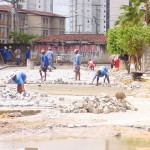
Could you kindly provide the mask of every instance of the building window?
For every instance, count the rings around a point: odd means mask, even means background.
[[[39,8],[41,7],[40,5]]]
[[[105,25],[104,28],[106,28]]]
[[[24,31],[23,28],[19,28],[19,32],[22,33]]]
[[[0,14],[0,20],[4,20],[5,18],[5,14]]]
[[[48,36],[48,30],[43,30],[43,34],[44,36]]]
[[[48,24],[48,18],[43,18],[43,24]]]

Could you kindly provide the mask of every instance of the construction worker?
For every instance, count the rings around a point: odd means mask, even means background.
[[[21,93],[25,91],[24,86],[24,84],[26,80],[26,74],[24,72],[20,71],[19,72],[13,73],[11,74],[9,79],[9,83],[13,83],[17,84],[17,92],[21,94]]]
[[[93,78],[92,83],[92,85],[94,81],[97,77],[97,83],[96,84],[98,87],[99,77],[104,77],[102,76],[106,77],[104,79],[104,84],[106,79],[107,79],[109,85],[110,83],[108,71],[108,68],[104,66],[102,66],[98,69],[100,70],[97,70]]]

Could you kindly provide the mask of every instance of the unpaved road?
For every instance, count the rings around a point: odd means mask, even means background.
[[[113,89],[110,87],[104,87],[92,85],[88,85],[84,86],[83,85],[79,86],[71,85],[43,85],[39,87],[40,86],[34,85],[29,85],[31,84],[27,85],[26,84],[26,89],[31,91],[44,92],[51,93],[49,94],[56,95],[68,95],[73,96],[77,95],[82,96],[93,96],[100,95],[100,93],[106,93],[110,95],[111,96],[115,96],[115,93],[118,91],[122,91],[123,89],[124,88],[113,87]],[[128,91],[129,92],[124,92],[128,95],[129,95],[132,93]]]
[[[137,95],[140,91],[144,92],[149,90],[149,79],[145,82],[141,82],[142,85],[140,89],[137,89],[133,91],[125,91],[123,88],[114,86],[110,87],[105,87],[89,85],[61,85],[39,84],[29,84],[25,85],[27,91],[45,92],[50,94],[53,96],[65,96],[67,95],[71,97],[78,96],[92,96],[99,95],[102,91],[108,94],[113,97],[117,91],[124,91],[128,95],[127,100],[133,105],[138,108],[138,111],[133,111],[121,112],[106,114],[92,114],[88,113],[82,114],[71,114],[56,113],[50,110],[45,108],[41,108],[41,113],[34,115],[30,115],[19,117],[11,117],[6,114],[0,116],[0,129],[1,140],[7,139],[11,139],[18,138],[16,139],[25,138],[39,138],[46,137],[44,138],[77,137],[92,137],[113,136],[120,132],[122,136],[135,137],[143,137],[148,138],[150,135],[146,128],[150,126],[150,98],[136,98],[129,95]],[[70,71],[67,67],[67,70],[58,68],[48,75],[48,79],[52,79],[62,72],[68,74],[66,73]],[[28,71],[27,73],[30,78],[34,80],[35,76],[33,75],[39,75],[37,70],[32,71]],[[3,74],[1,78],[8,73],[14,69],[12,68],[3,70]],[[1,107],[1,110],[14,110],[19,108],[5,108]],[[85,75],[88,73],[93,75],[93,72],[86,70]],[[87,79],[89,81],[88,77],[84,78],[83,74],[82,78],[86,83]],[[115,76],[118,73],[113,73],[111,77]],[[20,108],[21,109],[26,109],[30,110],[29,106],[28,108]],[[25,67],[21,69],[26,71]],[[15,84],[11,86],[15,88]],[[82,128],[81,126],[77,127],[82,123]],[[38,109],[36,108],[30,108],[33,109]]]

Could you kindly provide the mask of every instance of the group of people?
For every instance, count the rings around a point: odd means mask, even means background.
[[[120,62],[120,57],[119,59],[120,55],[116,54],[113,55],[111,55],[109,59],[111,63],[111,69],[114,69],[119,70]]]
[[[19,65],[20,65],[21,61],[21,50],[17,47],[13,52],[12,47],[13,46],[9,46],[7,49],[7,46],[4,46],[4,48],[0,49],[0,54],[2,59],[4,63],[4,64],[8,64],[6,63],[9,62],[13,61],[13,58],[16,58],[16,64]],[[25,58],[25,64],[28,58],[29,60],[31,56],[31,55],[29,46],[26,47]]]
[[[42,57],[41,58],[41,64],[39,72],[40,72],[41,79],[43,82],[43,77],[42,72],[44,72],[44,81],[46,81],[47,70],[49,66],[51,69],[53,66],[54,54],[50,47],[48,50],[49,51],[41,50]],[[18,73],[14,73],[10,76],[9,81],[10,83],[14,83],[17,84],[17,92],[19,93],[23,93],[21,92],[25,91],[24,86],[24,84],[26,80],[26,74],[23,72],[16,72]],[[94,77],[93,75],[92,85],[97,77],[96,85],[98,86],[99,80],[100,77],[104,77],[104,84],[105,82],[106,78],[109,85],[110,83],[108,69],[106,66],[101,66],[95,73]],[[75,80],[80,80],[81,75],[80,74],[81,59],[81,55],[79,53],[79,49],[75,49],[74,52],[75,54],[73,62],[74,69],[75,75]],[[89,68],[93,70],[94,70],[95,65],[97,65],[91,60],[89,60],[88,65]],[[92,61],[92,63],[90,62]]]
[[[110,83],[108,69],[106,66],[101,66],[96,72],[93,78],[92,83],[92,85],[94,81],[97,77],[97,81],[96,84],[98,87],[99,79],[100,77],[104,77],[104,84],[105,82],[106,78],[109,85]],[[81,77],[80,73],[81,57],[81,55],[79,53],[79,49],[75,49],[74,51],[75,55],[73,65],[74,65],[75,79],[76,81],[77,79],[80,80],[80,75]],[[94,70],[94,68],[96,65],[96,64],[93,60],[89,59],[87,66],[88,67],[92,70]]]
[[[13,59],[12,47],[10,45],[8,49],[5,45],[4,48],[2,48],[0,52],[1,52],[1,56],[3,60],[4,64],[5,64]]]

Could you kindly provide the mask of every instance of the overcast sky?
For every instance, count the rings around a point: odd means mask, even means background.
[[[53,9],[54,13],[56,13],[64,16],[69,17],[69,0],[53,0],[54,5]],[[66,18],[66,31],[69,31],[69,18]]]

